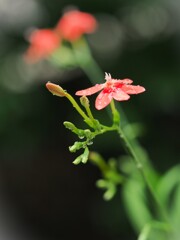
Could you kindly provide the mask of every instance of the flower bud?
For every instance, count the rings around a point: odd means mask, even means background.
[[[80,139],[83,139],[85,137],[84,130],[80,129],[77,128],[73,123],[66,121],[63,123],[65,127],[74,133],[77,134]]]
[[[83,154],[82,154],[76,158],[73,162],[75,165],[79,164],[81,162],[85,164],[87,162],[89,154],[89,149],[86,147]]]
[[[66,95],[66,91],[58,85],[56,84],[54,84],[49,82],[45,84],[47,85],[46,86],[49,91],[54,95],[61,97],[67,96]]]
[[[81,105],[86,108],[90,108],[88,107],[90,106],[88,98],[86,96],[82,96],[80,99]]]
[[[80,149],[84,147],[84,142],[77,142],[77,141],[73,144],[75,145],[70,146],[69,149],[70,152],[75,152]]]
[[[87,139],[92,139],[93,136],[91,131],[89,129],[85,129],[84,132],[85,135]]]
[[[66,128],[72,131],[77,131],[77,128],[76,127],[73,123],[66,121],[63,123]]]

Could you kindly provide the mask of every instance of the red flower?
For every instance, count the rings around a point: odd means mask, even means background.
[[[61,36],[65,39],[69,41],[74,41],[80,38],[83,34],[87,33],[91,33],[96,29],[97,23],[95,18],[90,14],[76,10],[72,10],[65,13],[59,21],[56,27],[56,30],[60,32]]]
[[[43,29],[41,30],[36,30],[32,32],[29,38],[30,45],[25,54],[25,59],[29,62],[35,62],[42,59],[46,57],[54,51],[59,46],[60,42],[60,37],[53,31],[49,29]]]
[[[95,105],[96,109],[100,110],[104,108],[110,103],[112,99],[114,99],[118,101],[124,101],[129,99],[130,98],[129,94],[137,94],[141,93],[145,91],[145,88],[141,86],[135,86],[130,84],[134,81],[129,79],[125,79],[121,80],[117,79],[112,79],[110,74],[105,73],[105,78],[106,82],[103,84],[97,84],[94,86],[84,90],[78,91],[77,90],[76,95],[81,96],[86,96],[91,95],[101,90],[102,90],[96,99]]]

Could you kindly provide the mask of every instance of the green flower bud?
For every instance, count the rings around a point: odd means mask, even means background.
[[[83,154],[82,155],[82,161],[81,159],[82,163],[86,164],[85,163],[87,162],[89,154],[89,150],[88,147],[86,147]]]
[[[84,130],[80,129],[77,128],[73,123],[66,121],[63,123],[66,128],[78,135],[79,138],[82,139],[85,137]]]
[[[90,106],[88,98],[86,96],[82,96],[80,99],[81,105],[86,108],[90,108],[88,107]]]
[[[70,152],[75,152],[80,149],[84,147],[84,142],[75,142],[74,145],[70,146],[69,148]]]
[[[73,123],[66,121],[63,123],[66,128],[72,131],[76,131],[78,129],[76,127]]]
[[[77,165],[77,164],[81,163],[81,162],[85,164],[87,162],[89,154],[89,149],[86,147],[83,154],[82,154],[76,158],[73,162],[73,164]]]
[[[84,131],[84,135],[85,135],[87,139],[92,139],[93,135],[91,131],[89,129],[85,129]]]
[[[81,164],[81,155],[77,157],[73,162],[73,164],[78,165],[80,162]]]

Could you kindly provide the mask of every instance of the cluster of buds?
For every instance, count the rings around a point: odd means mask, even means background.
[[[65,127],[74,133],[80,138],[78,139],[86,139],[83,141],[76,141],[73,145],[69,147],[70,152],[76,152],[77,150],[84,149],[84,152],[73,161],[74,164],[79,164],[80,162],[85,163],[86,163],[89,157],[89,151],[88,146],[93,144],[93,139],[95,136],[93,132],[89,129],[84,129],[86,130],[80,129],[78,129],[73,123],[65,121],[64,124]]]

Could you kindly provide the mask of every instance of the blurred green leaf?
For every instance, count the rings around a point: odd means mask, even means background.
[[[126,124],[123,129],[126,134],[132,139],[134,139],[138,137],[143,135],[145,130],[143,124],[141,123],[132,123],[130,124]]]
[[[172,236],[169,235],[170,229],[169,225],[166,223],[157,221],[153,221],[151,222],[146,224],[142,230],[138,238],[138,240],[157,240],[155,239],[162,240],[170,240]]]
[[[172,168],[166,173],[161,178],[158,185],[156,190],[159,197],[159,198],[164,205],[168,212],[170,222],[173,227],[173,239],[177,240],[179,239],[180,231],[180,165],[177,165]]]
[[[179,184],[176,189],[175,193],[174,194],[174,198],[172,203],[172,207],[170,209],[170,219],[175,230],[175,232],[179,237],[180,235],[180,184]]]
[[[159,181],[157,186],[156,191],[161,201],[167,208],[167,210],[169,205],[168,205],[170,200],[172,196],[172,194],[178,184],[180,184],[180,165],[176,165],[176,166],[170,169],[167,173],[163,175]]]
[[[123,192],[122,190],[123,195],[124,205],[125,205],[128,216],[132,224],[136,230],[137,232],[141,231],[144,226],[149,222],[152,221],[153,218],[149,210],[149,208],[147,205],[147,200],[145,194],[145,186],[142,182],[138,181],[135,179],[129,179],[123,186]]]

